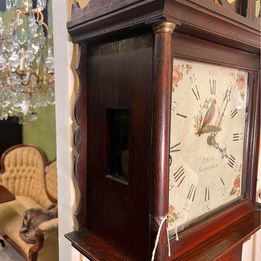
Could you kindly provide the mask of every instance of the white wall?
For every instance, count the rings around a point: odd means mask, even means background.
[[[75,125],[74,120],[74,108],[76,92],[76,82],[71,67],[75,68],[75,60],[76,56],[75,52],[76,46],[69,42],[66,26],[73,0],[53,0],[53,20],[54,42],[55,66],[56,94],[56,116],[57,156],[58,178],[58,191],[59,213],[59,253],[60,261],[83,261],[88,260],[83,257],[73,248],[72,248],[70,243],[64,236],[65,234],[74,230],[77,228],[77,223],[74,217],[79,200],[77,183],[76,185],[74,174],[73,137],[74,137],[73,130]],[[83,1],[77,1],[81,4],[87,3],[88,0]]]
[[[73,219],[76,208],[75,188],[72,176],[73,176],[73,124],[74,92],[73,88],[74,84],[73,76],[70,67],[73,49],[73,45],[69,42],[66,28],[67,16],[67,2],[63,0],[54,0],[53,3],[54,48],[55,58],[55,69],[56,91],[56,115],[57,137],[57,153],[58,175],[59,229],[59,237],[60,261],[67,261],[72,260],[74,261],[79,260],[79,254],[75,253],[69,241],[63,235],[74,230],[76,226],[75,220]]]

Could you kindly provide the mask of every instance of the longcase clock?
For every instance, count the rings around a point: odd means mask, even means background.
[[[77,216],[80,229],[66,235],[74,247],[91,260],[151,260],[154,247],[156,248],[154,260],[240,260],[243,243],[260,228],[260,206],[255,202],[260,128],[260,27],[260,1],[221,0],[217,1],[207,0],[127,0],[91,1],[82,9],[75,3],[72,9],[72,19],[67,26],[73,42],[78,43],[80,48],[78,71],[81,86],[76,107],[76,116],[79,126],[76,131],[75,145],[79,153],[75,166],[76,175],[81,193],[81,200]],[[155,245],[157,234],[160,238]]]

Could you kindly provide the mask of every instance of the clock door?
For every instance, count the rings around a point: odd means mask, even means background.
[[[177,224],[181,227],[187,225],[192,222],[220,208],[239,200],[243,197],[246,185],[243,181],[243,162],[244,142],[246,133],[248,89],[248,73],[243,70],[194,61],[174,58],[173,67],[173,82],[172,105],[170,158],[174,158],[170,167],[170,212],[176,216]]]
[[[257,157],[253,156],[258,152],[260,116],[260,95],[258,73],[259,67],[258,56],[209,42],[204,40],[186,36],[174,32],[173,36],[172,69],[172,84],[170,102],[170,121],[169,146],[170,150],[168,163],[169,167],[168,178],[169,183],[168,204],[168,228],[171,235],[172,255],[174,259],[187,260],[213,260],[220,256],[227,260],[216,236],[218,233],[224,241],[239,231],[238,223],[243,225],[242,231],[245,231],[244,223],[239,221],[249,215],[255,215],[254,205],[257,168]],[[175,240],[175,228],[178,228],[179,241]],[[257,224],[260,225],[259,220],[259,214],[257,214]],[[214,248],[211,247],[211,238],[213,243]],[[233,249],[234,253],[241,250]],[[235,232],[231,230],[235,228]]]
[[[148,248],[149,222],[148,213],[149,209],[148,186],[148,153],[150,141],[150,108],[149,104],[152,73],[151,62],[152,52],[150,38],[144,37],[138,37],[125,41],[127,48],[121,52],[117,51],[123,41],[107,44],[95,45],[89,49],[87,85],[88,91],[87,126],[87,167],[88,175],[87,182],[88,214],[87,226],[90,231],[127,252],[132,253],[133,258],[138,257],[146,261]],[[137,41],[144,47],[135,50],[135,45]],[[142,239],[137,236],[137,230],[139,235],[143,235]]]

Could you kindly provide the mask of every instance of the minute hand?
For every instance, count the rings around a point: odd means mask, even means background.
[[[221,123],[223,118],[225,114],[225,112],[227,108],[227,106],[230,100],[231,100],[230,97],[232,89],[232,86],[230,86],[226,91],[222,104],[220,108],[220,110],[217,118],[215,124],[216,127],[220,128]]]

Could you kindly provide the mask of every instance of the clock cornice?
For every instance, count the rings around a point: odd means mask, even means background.
[[[90,41],[106,37],[107,38],[115,34],[128,30],[135,30],[147,28],[150,32],[151,28],[151,24],[163,21],[168,21],[178,25],[175,31],[186,33],[205,39],[210,39],[234,47],[235,45],[240,49],[255,53],[259,53],[260,37],[260,31],[258,19],[251,17],[253,16],[250,12],[244,17],[222,6],[215,4],[208,0],[146,0],[127,0],[123,1],[117,0],[91,0],[85,7],[81,8],[78,3],[73,4],[72,9],[72,19],[67,25],[72,41],[78,43],[83,40]],[[197,19],[200,15],[201,19]]]

